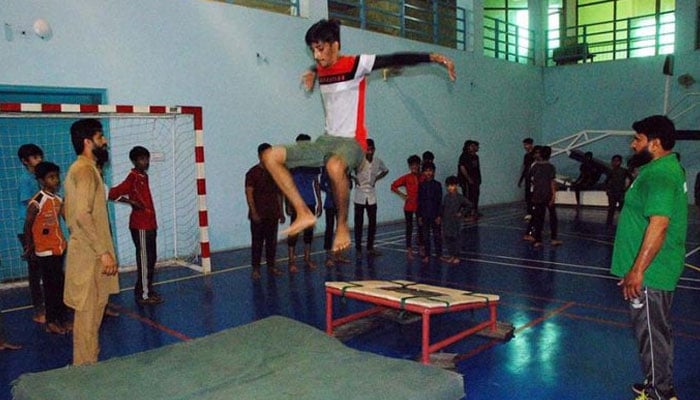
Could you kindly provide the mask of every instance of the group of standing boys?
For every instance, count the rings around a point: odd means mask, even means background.
[[[27,260],[30,289],[35,311],[33,320],[46,325],[46,332],[57,334],[73,333],[73,365],[97,363],[99,352],[99,331],[110,294],[119,292],[118,268],[108,216],[106,192],[102,172],[104,166],[109,160],[108,145],[101,123],[94,119],[82,119],[72,124],[70,131],[71,141],[77,157],[66,174],[64,185],[65,201],[58,195],[61,182],[59,165],[43,161],[44,153],[36,144],[24,144],[17,152],[26,172],[20,181],[18,211],[22,219],[23,230],[18,236],[23,248],[23,258]],[[153,290],[153,274],[156,258],[156,218],[147,175],[150,157],[147,149],[136,145],[129,155],[134,167],[124,181],[109,191],[109,199],[129,203],[132,208],[129,226],[135,244],[138,276],[135,291],[136,301],[140,304],[158,304],[164,300]],[[0,334],[0,349],[15,349],[20,347],[9,343]],[[64,218],[70,235],[68,242],[64,237],[60,221]],[[66,305],[75,311],[72,323],[68,318]]]
[[[431,152],[425,152],[423,160],[417,155],[410,156],[407,160],[409,172],[395,180],[391,185],[391,190],[404,200],[405,236],[407,256],[412,259],[413,249],[413,237],[414,215],[418,226],[418,232],[417,243],[423,263],[429,262],[432,253],[431,238],[434,245],[434,254],[443,261],[452,264],[459,264],[459,233],[462,219],[469,208],[469,203],[465,197],[457,193],[459,181],[456,176],[451,176],[446,179],[447,194],[443,197],[441,183],[435,180],[435,165]],[[444,256],[442,250],[443,240],[448,250],[448,255]]]

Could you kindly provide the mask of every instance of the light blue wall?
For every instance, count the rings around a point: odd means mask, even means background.
[[[110,103],[147,104],[190,104],[204,107],[206,162],[212,248],[218,250],[246,245],[249,241],[243,185],[244,172],[256,162],[255,149],[260,141],[279,143],[290,141],[298,132],[321,133],[323,128],[322,106],[317,92],[307,96],[300,88],[298,76],[312,61],[303,43],[304,32],[313,21],[208,1],[190,0],[173,3],[165,0],[140,2],[5,0],[2,5],[2,22],[30,25],[38,16],[50,21],[55,35],[49,42],[22,38],[0,42],[3,65],[1,84],[96,87],[107,88]],[[403,50],[442,51],[455,58],[459,75],[457,83],[450,83],[438,67],[421,67],[405,71],[403,75],[384,82],[378,73],[369,83],[367,123],[379,149],[378,156],[384,159],[392,173],[380,185],[379,220],[401,219],[401,202],[388,191],[389,181],[405,172],[406,155],[430,149],[437,154],[439,178],[454,172],[461,145],[468,135],[482,142],[482,164],[487,176],[482,191],[485,204],[517,200],[519,192],[508,184],[515,180],[521,156],[519,138],[538,133],[541,115],[540,70],[377,34],[343,28],[343,49],[347,52],[386,53]]]
[[[597,63],[570,65],[544,69],[544,80],[542,138],[545,143],[585,130],[631,130],[632,122],[653,114],[663,114],[666,83],[666,76],[662,73],[665,56],[658,56]],[[673,117],[700,100],[700,96],[690,94],[700,92],[698,84],[686,89],[677,83],[678,76],[688,73],[700,81],[700,52],[695,49],[695,17],[697,13],[695,0],[677,0],[676,51],[674,57],[674,76],[670,78],[669,105],[669,116]],[[682,155],[682,160],[687,170],[690,186],[694,185],[696,173],[700,170],[700,141],[679,141],[674,149]],[[595,156],[608,161],[613,154],[618,153],[626,157],[630,155],[629,139],[614,139],[604,141],[582,149],[593,151]],[[700,130],[700,106],[674,119],[677,129],[690,130]],[[552,160],[560,171],[575,177],[578,173],[578,165],[561,157]]]
[[[0,0],[0,22],[28,26],[40,16],[51,23],[54,35],[50,41],[21,38],[8,41],[0,36],[0,84],[106,88],[109,103],[198,105],[204,108],[205,147],[212,248],[217,251],[250,243],[242,178],[249,167],[257,162],[255,151],[260,142],[282,143],[291,141],[300,131],[316,135],[323,131],[322,105],[317,91],[309,95],[300,90],[299,75],[313,61],[303,43],[303,35],[314,19],[298,18],[204,0],[133,0],[115,1],[93,0]],[[348,53],[387,53],[404,50],[444,52],[456,60],[458,82],[450,83],[442,69],[436,65],[415,67],[385,82],[378,73],[371,77],[368,87],[367,125],[378,146],[378,154],[392,171],[379,185],[379,220],[384,221],[402,219],[401,201],[389,191],[389,182],[406,171],[405,157],[429,149],[436,154],[439,179],[456,172],[456,163],[465,138],[480,140],[483,178],[482,195],[484,204],[515,201],[522,195],[515,185],[522,157],[521,138],[531,135],[539,140],[543,125],[546,133],[554,131],[552,118],[543,119],[543,112],[554,112],[546,101],[558,90],[556,84],[545,84],[542,68],[483,58],[480,53],[463,52],[343,27],[343,50]],[[323,0],[310,0],[306,6],[313,11],[324,5]]]

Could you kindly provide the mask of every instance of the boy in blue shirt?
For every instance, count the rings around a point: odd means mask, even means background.
[[[23,230],[26,217],[26,212],[29,202],[39,189],[37,181],[34,174],[36,166],[43,161],[44,153],[42,149],[35,144],[30,143],[21,145],[18,150],[17,154],[26,171],[20,178],[18,190],[17,217],[19,222],[18,237],[23,250],[26,246],[26,242]],[[34,311],[33,321],[42,324],[46,322],[44,303],[44,296],[41,284],[41,273],[35,261],[27,258],[29,287]]]

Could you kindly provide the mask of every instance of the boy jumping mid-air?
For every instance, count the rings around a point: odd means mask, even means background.
[[[312,90],[317,75],[326,116],[325,133],[314,142],[283,146],[274,146],[263,154],[263,163],[296,212],[298,218],[283,233],[290,235],[297,234],[316,223],[316,217],[307,207],[295,185],[288,168],[303,166],[312,167],[326,166],[338,212],[336,233],[332,248],[333,253],[342,251],[350,247],[350,235],[347,221],[349,197],[347,169],[355,170],[363,161],[367,132],[363,122],[366,78],[373,70],[434,62],[444,65],[451,79],[456,80],[454,64],[448,57],[437,53],[399,53],[387,55],[340,55],[340,21],[323,19],[311,26],[304,37],[312,52],[317,65],[301,77],[307,90]]]

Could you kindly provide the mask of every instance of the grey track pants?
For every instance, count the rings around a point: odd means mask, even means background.
[[[651,392],[659,399],[667,399],[673,391],[673,340],[670,319],[670,311],[674,292],[651,289],[645,286],[640,297],[630,301],[630,312],[634,333],[638,343],[638,348],[643,372],[647,380],[652,387]]]

